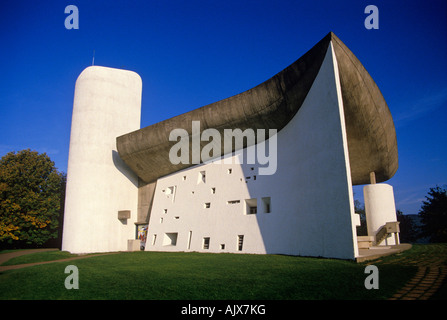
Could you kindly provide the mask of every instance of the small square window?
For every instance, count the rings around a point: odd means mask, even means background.
[[[221,244],[220,246],[221,250],[224,250],[225,248],[225,244]]]
[[[245,202],[245,213],[246,215],[257,214],[257,199],[255,198],[251,198],[253,199],[246,199]]]
[[[210,203],[205,203],[204,206],[204,208],[210,208]]]
[[[216,190],[216,188],[214,187],[212,188],[211,189],[211,194],[215,194]]]
[[[165,233],[164,236],[163,242],[163,246],[176,246],[178,233]]]

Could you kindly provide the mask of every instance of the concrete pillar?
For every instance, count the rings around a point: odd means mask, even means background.
[[[376,178],[374,170],[373,172],[370,172],[370,183],[372,184],[376,184]]]

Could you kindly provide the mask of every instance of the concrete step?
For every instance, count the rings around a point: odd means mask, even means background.
[[[358,244],[358,248],[361,249],[366,249],[372,247],[374,241],[374,237],[370,236],[358,236],[357,238]]]

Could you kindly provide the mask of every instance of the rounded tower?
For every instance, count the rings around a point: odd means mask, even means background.
[[[138,178],[121,159],[116,150],[116,137],[140,128],[142,82],[139,75],[132,71],[96,66],[92,66],[85,69],[78,77],[75,87],[70,142],[68,163],[62,250],[78,253],[118,251],[127,250],[127,240],[135,238],[135,222],[137,218],[138,188]]]

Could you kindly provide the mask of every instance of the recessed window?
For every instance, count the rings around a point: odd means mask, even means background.
[[[163,246],[176,246],[178,233],[165,233],[164,235],[163,242]]]
[[[220,244],[221,251],[222,250],[226,249],[225,248],[225,244]]]
[[[165,195],[172,200],[173,203],[175,199],[176,187],[177,186],[172,186],[168,187],[165,191]]]
[[[210,208],[210,203],[209,202],[204,204],[204,208]]]
[[[192,232],[193,231],[189,231],[188,238],[188,245],[187,249],[189,250],[191,246]]]
[[[175,216],[174,218],[175,220],[179,220],[180,217],[179,216]]]
[[[163,223],[163,218],[160,218],[160,224]]]
[[[157,234],[154,234],[152,238],[152,245],[155,245],[157,236]]]
[[[270,213],[271,211],[271,198],[269,197],[263,197],[262,200],[263,209],[264,213]]]
[[[210,238],[208,237],[204,237],[203,240],[203,249],[209,249],[210,242]]]
[[[204,171],[200,171],[198,175],[198,179],[197,184],[202,183],[200,182],[206,183],[206,172]]]
[[[215,194],[216,190],[216,188],[214,187],[212,188],[211,189],[211,194]]]
[[[166,214],[167,214],[168,210],[167,209],[163,209],[163,213]]]
[[[231,200],[227,201],[227,204],[235,204],[240,203],[240,200]]]
[[[243,245],[244,235],[238,235],[238,244],[237,249],[238,251],[242,251],[243,247]]]
[[[183,181],[186,181],[186,176],[183,176]]]
[[[165,194],[168,195],[174,194],[175,186],[170,186],[172,187],[168,187],[165,191]]]
[[[231,168],[227,170],[227,174],[232,174],[232,169]]]
[[[257,212],[257,199],[255,198],[251,198],[253,199],[246,199],[245,202],[245,214],[249,215],[252,214],[256,214]]]

